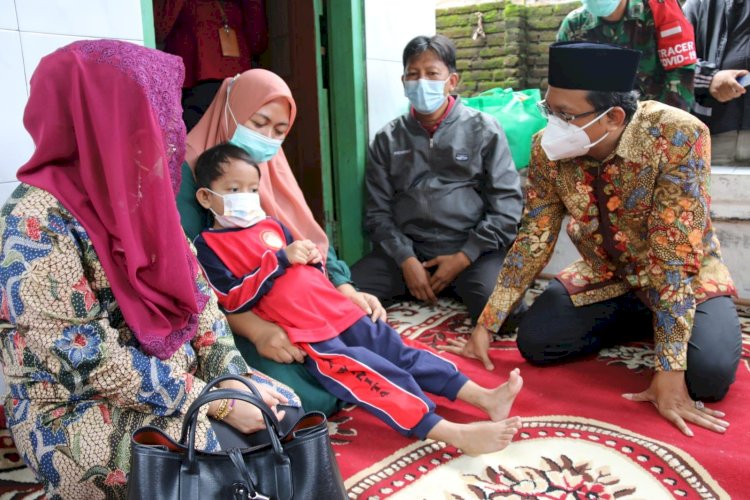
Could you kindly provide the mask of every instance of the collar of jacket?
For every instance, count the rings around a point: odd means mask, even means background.
[[[655,138],[645,130],[641,123],[645,112],[644,106],[648,101],[638,103],[638,107],[631,120],[625,127],[622,133],[617,145],[612,153],[601,162],[605,163],[615,156],[618,156],[627,161],[634,162],[644,161],[641,154],[644,150],[648,151],[653,149],[649,147],[644,147],[644,143],[649,142],[653,142]]]
[[[436,132],[445,125],[449,125],[458,119],[460,113],[460,109],[464,107],[459,96],[454,94],[450,94],[455,98],[455,102],[452,108],[442,121]],[[405,120],[411,129],[415,127],[430,135],[413,115],[410,109],[405,116]]]

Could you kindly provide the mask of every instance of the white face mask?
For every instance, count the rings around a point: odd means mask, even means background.
[[[246,228],[266,218],[266,214],[260,206],[260,199],[258,193],[233,193],[222,195],[206,188],[211,193],[222,198],[224,206],[223,215],[217,214],[214,210],[210,208],[218,224],[224,228]]]
[[[548,158],[553,161],[577,157],[584,155],[594,146],[603,140],[608,136],[609,132],[605,133],[602,137],[592,143],[584,130],[609,112],[613,108],[609,108],[582,127],[577,126],[554,115],[548,117],[548,124],[543,133],[541,144]]]

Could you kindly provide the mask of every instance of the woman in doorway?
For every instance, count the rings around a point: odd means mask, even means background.
[[[334,250],[329,244],[326,233],[313,217],[281,147],[294,122],[296,114],[296,105],[288,85],[277,75],[264,69],[252,69],[234,77],[225,79],[215,98],[200,121],[188,135],[186,156],[178,202],[183,227],[192,240],[210,221],[210,215],[195,200],[196,187],[193,172],[198,156],[210,147],[229,141],[245,149],[261,170],[260,197],[263,210],[289,227],[296,239],[308,239],[314,242],[326,258],[325,267],[330,280],[343,293],[375,319],[385,319],[385,311],[374,296],[359,292],[353,287],[349,268],[345,262],[338,259]],[[330,414],[338,408],[338,401],[320,386],[300,364],[304,359],[304,351],[290,343],[286,334],[278,325],[264,321],[252,312],[228,315],[229,324],[235,334],[235,340],[246,361],[271,376],[291,386],[299,394],[306,411],[318,410]]]
[[[229,373],[251,376],[268,404],[291,403],[295,395],[267,378],[252,374],[234,345],[225,321],[180,227],[175,201],[185,141],[179,99],[183,68],[180,58],[125,42],[100,40],[75,42],[43,58],[33,76],[24,122],[37,147],[31,159],[17,172],[21,183],[3,207],[0,219],[0,354],[10,392],[4,403],[8,423],[21,456],[46,487],[49,498],[123,498],[126,494],[130,441],[133,431],[146,424],[160,428],[175,439],[179,439],[184,413],[209,381]],[[207,413],[246,433],[265,427],[259,409],[246,403],[216,402],[201,411],[197,428],[197,446],[211,451],[219,447]],[[232,381],[221,385],[247,391],[240,382]]]

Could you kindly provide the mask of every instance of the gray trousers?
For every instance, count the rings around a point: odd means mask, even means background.
[[[567,291],[559,281],[553,279],[547,288],[534,302],[520,322],[517,340],[519,350],[529,362],[539,365],[565,361],[584,355],[595,353],[603,348],[636,340],[653,340],[652,312],[632,293],[606,301],[579,307],[574,306]],[[730,297],[717,297],[698,304],[695,315],[693,329],[688,345],[686,381],[689,393],[694,400],[715,401],[723,399],[734,380],[741,353],[741,334],[739,320],[736,309]]]
[[[361,259],[351,267],[353,283],[362,291],[375,295],[386,306],[405,298],[411,298],[403,278],[400,266],[377,245],[374,251]],[[466,305],[472,321],[476,322],[493,290],[505,256],[505,251],[496,251],[483,254],[458,276],[441,294],[455,297]],[[509,328],[514,325],[514,315],[508,320]],[[419,257],[421,261],[428,259]],[[516,313],[517,317],[523,310]]]

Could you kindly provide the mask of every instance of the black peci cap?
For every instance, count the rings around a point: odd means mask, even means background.
[[[626,92],[634,89],[640,55],[639,51],[625,48],[611,44],[580,41],[555,42],[549,48],[549,58],[548,81],[549,85],[557,88],[598,91]]]

